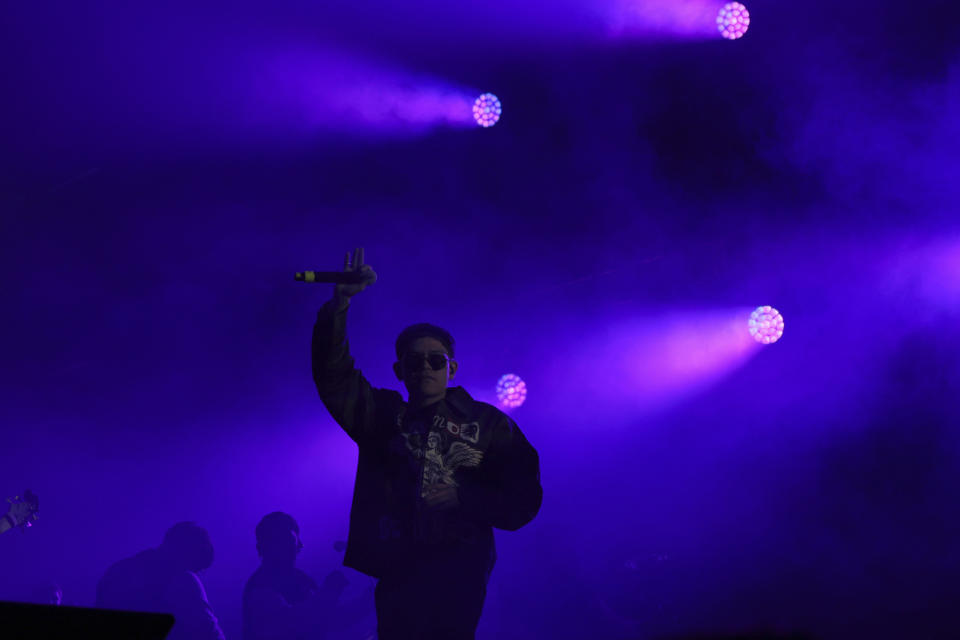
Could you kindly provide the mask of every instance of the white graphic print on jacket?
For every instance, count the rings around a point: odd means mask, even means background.
[[[483,451],[470,446],[467,442],[476,444],[479,439],[479,423],[475,422],[461,425],[448,420],[440,416],[434,416],[433,427],[428,434],[425,447],[421,447],[422,440],[415,434],[403,433],[408,450],[415,458],[423,460],[420,498],[426,497],[426,487],[436,484],[458,486],[453,474],[459,467],[478,467],[483,458]]]

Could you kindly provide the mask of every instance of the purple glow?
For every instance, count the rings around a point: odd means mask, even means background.
[[[716,3],[705,0],[651,0],[642,2],[638,0],[616,0],[608,5],[598,4],[598,9],[605,6],[603,19],[609,26],[609,34],[614,37],[640,37],[644,39],[675,38],[687,38],[704,39],[714,37],[714,20],[716,16]]]
[[[496,391],[498,399],[502,407],[507,408],[516,408],[522,405],[525,401],[527,393],[526,383],[518,376],[514,374],[504,374],[498,381],[496,387]]]
[[[765,344],[771,344],[779,340],[783,333],[784,321],[779,312],[775,309],[769,306],[760,306],[752,312],[748,324],[750,335],[758,342]]]
[[[422,133],[438,126],[470,127],[474,123],[471,113],[474,91],[452,85],[441,79],[399,68],[395,64],[340,51],[321,49],[273,54],[258,74],[260,78],[258,102],[252,115],[269,127],[307,132],[327,129],[385,134],[396,133]]]
[[[580,347],[573,353],[563,354],[552,372],[553,378],[562,389],[556,394],[571,398],[594,397],[609,407],[618,407],[640,415],[664,409],[715,383],[746,362],[760,347],[743,328],[749,317],[750,309],[729,309],[725,310],[697,310],[631,319],[610,326],[602,339]],[[602,369],[604,375],[570,375],[570,371],[594,373]]]
[[[750,20],[749,13],[743,4],[736,2],[732,2],[726,4],[719,12],[716,19],[717,27],[723,37],[732,40],[741,38],[748,31]]]
[[[960,236],[955,233],[931,237],[900,232],[895,243],[888,251],[878,279],[885,294],[912,301],[914,317],[928,321],[932,318],[931,313],[937,309],[960,313]]]
[[[473,116],[477,124],[485,128],[492,126],[498,121],[502,112],[502,107],[499,99],[493,93],[484,93],[477,98],[473,106]]]

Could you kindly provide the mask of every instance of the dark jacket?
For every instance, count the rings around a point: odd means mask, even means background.
[[[242,599],[243,640],[264,640],[274,638],[284,638],[290,640],[310,637],[315,638],[320,635],[320,631],[310,628],[301,617],[294,614],[293,607],[309,599],[320,590],[315,581],[304,572],[294,567],[279,569],[261,566],[254,573],[245,584]]]
[[[149,549],[112,565],[98,583],[96,589],[96,607],[101,608],[164,613],[172,613],[175,618],[174,626],[167,637],[172,640],[223,640],[224,636],[217,619],[209,605],[203,585],[198,576],[190,571],[176,569],[170,559],[159,549]]]
[[[430,549],[455,550],[492,568],[494,549],[492,527],[515,530],[532,520],[542,503],[538,454],[508,415],[488,404],[474,400],[460,387],[448,388],[445,400],[426,411],[413,412],[397,391],[373,388],[354,365],[346,338],[346,309],[338,312],[330,301],[319,311],[312,338],[313,377],[322,400],[334,419],[358,445],[359,452],[345,565],[377,578],[402,567]],[[421,500],[424,484],[451,484],[457,486],[460,507],[442,511],[428,511]]]

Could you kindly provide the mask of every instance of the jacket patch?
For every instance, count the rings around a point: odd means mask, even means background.
[[[441,416],[434,416],[434,428],[444,429],[451,434],[474,444],[478,443],[480,429],[479,422],[474,422],[461,425],[451,421]]]
[[[477,467],[482,461],[484,452],[474,448],[462,442],[452,442],[446,452],[442,454],[440,446],[441,439],[439,432],[432,432],[427,441],[427,447],[424,453],[425,462],[423,470],[421,497],[425,497],[429,485],[438,485],[459,486],[453,475],[459,467]]]

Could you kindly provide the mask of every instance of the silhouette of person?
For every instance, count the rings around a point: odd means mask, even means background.
[[[198,573],[212,565],[214,550],[207,531],[193,522],[180,522],[171,527],[166,533],[159,547],[146,550],[113,564],[97,584],[95,605],[100,608],[165,613],[173,614],[175,622],[167,640],[224,640],[224,635],[206,597],[206,593]]]
[[[303,547],[298,524],[291,515],[278,511],[265,515],[255,529],[257,549],[262,564],[249,578],[242,594],[243,640],[293,640],[323,638],[329,628],[335,626],[335,609],[337,600],[347,583],[346,579],[339,570],[328,575],[321,587],[307,574],[295,566],[297,556]]]
[[[542,500],[538,455],[512,419],[493,406],[473,399],[462,387],[447,387],[459,368],[454,358],[454,340],[448,331],[430,324],[412,325],[396,339],[394,373],[408,391],[408,402],[396,391],[373,388],[353,363],[346,337],[346,317],[351,298],[376,281],[376,273],[365,263],[362,247],[345,257],[344,271],[359,274],[359,283],[334,286],[334,297],[319,310],[312,338],[313,377],[320,396],[332,417],[360,447],[345,564],[378,579],[375,595],[379,639],[474,639],[495,557],[493,527],[514,531],[534,519]]]

